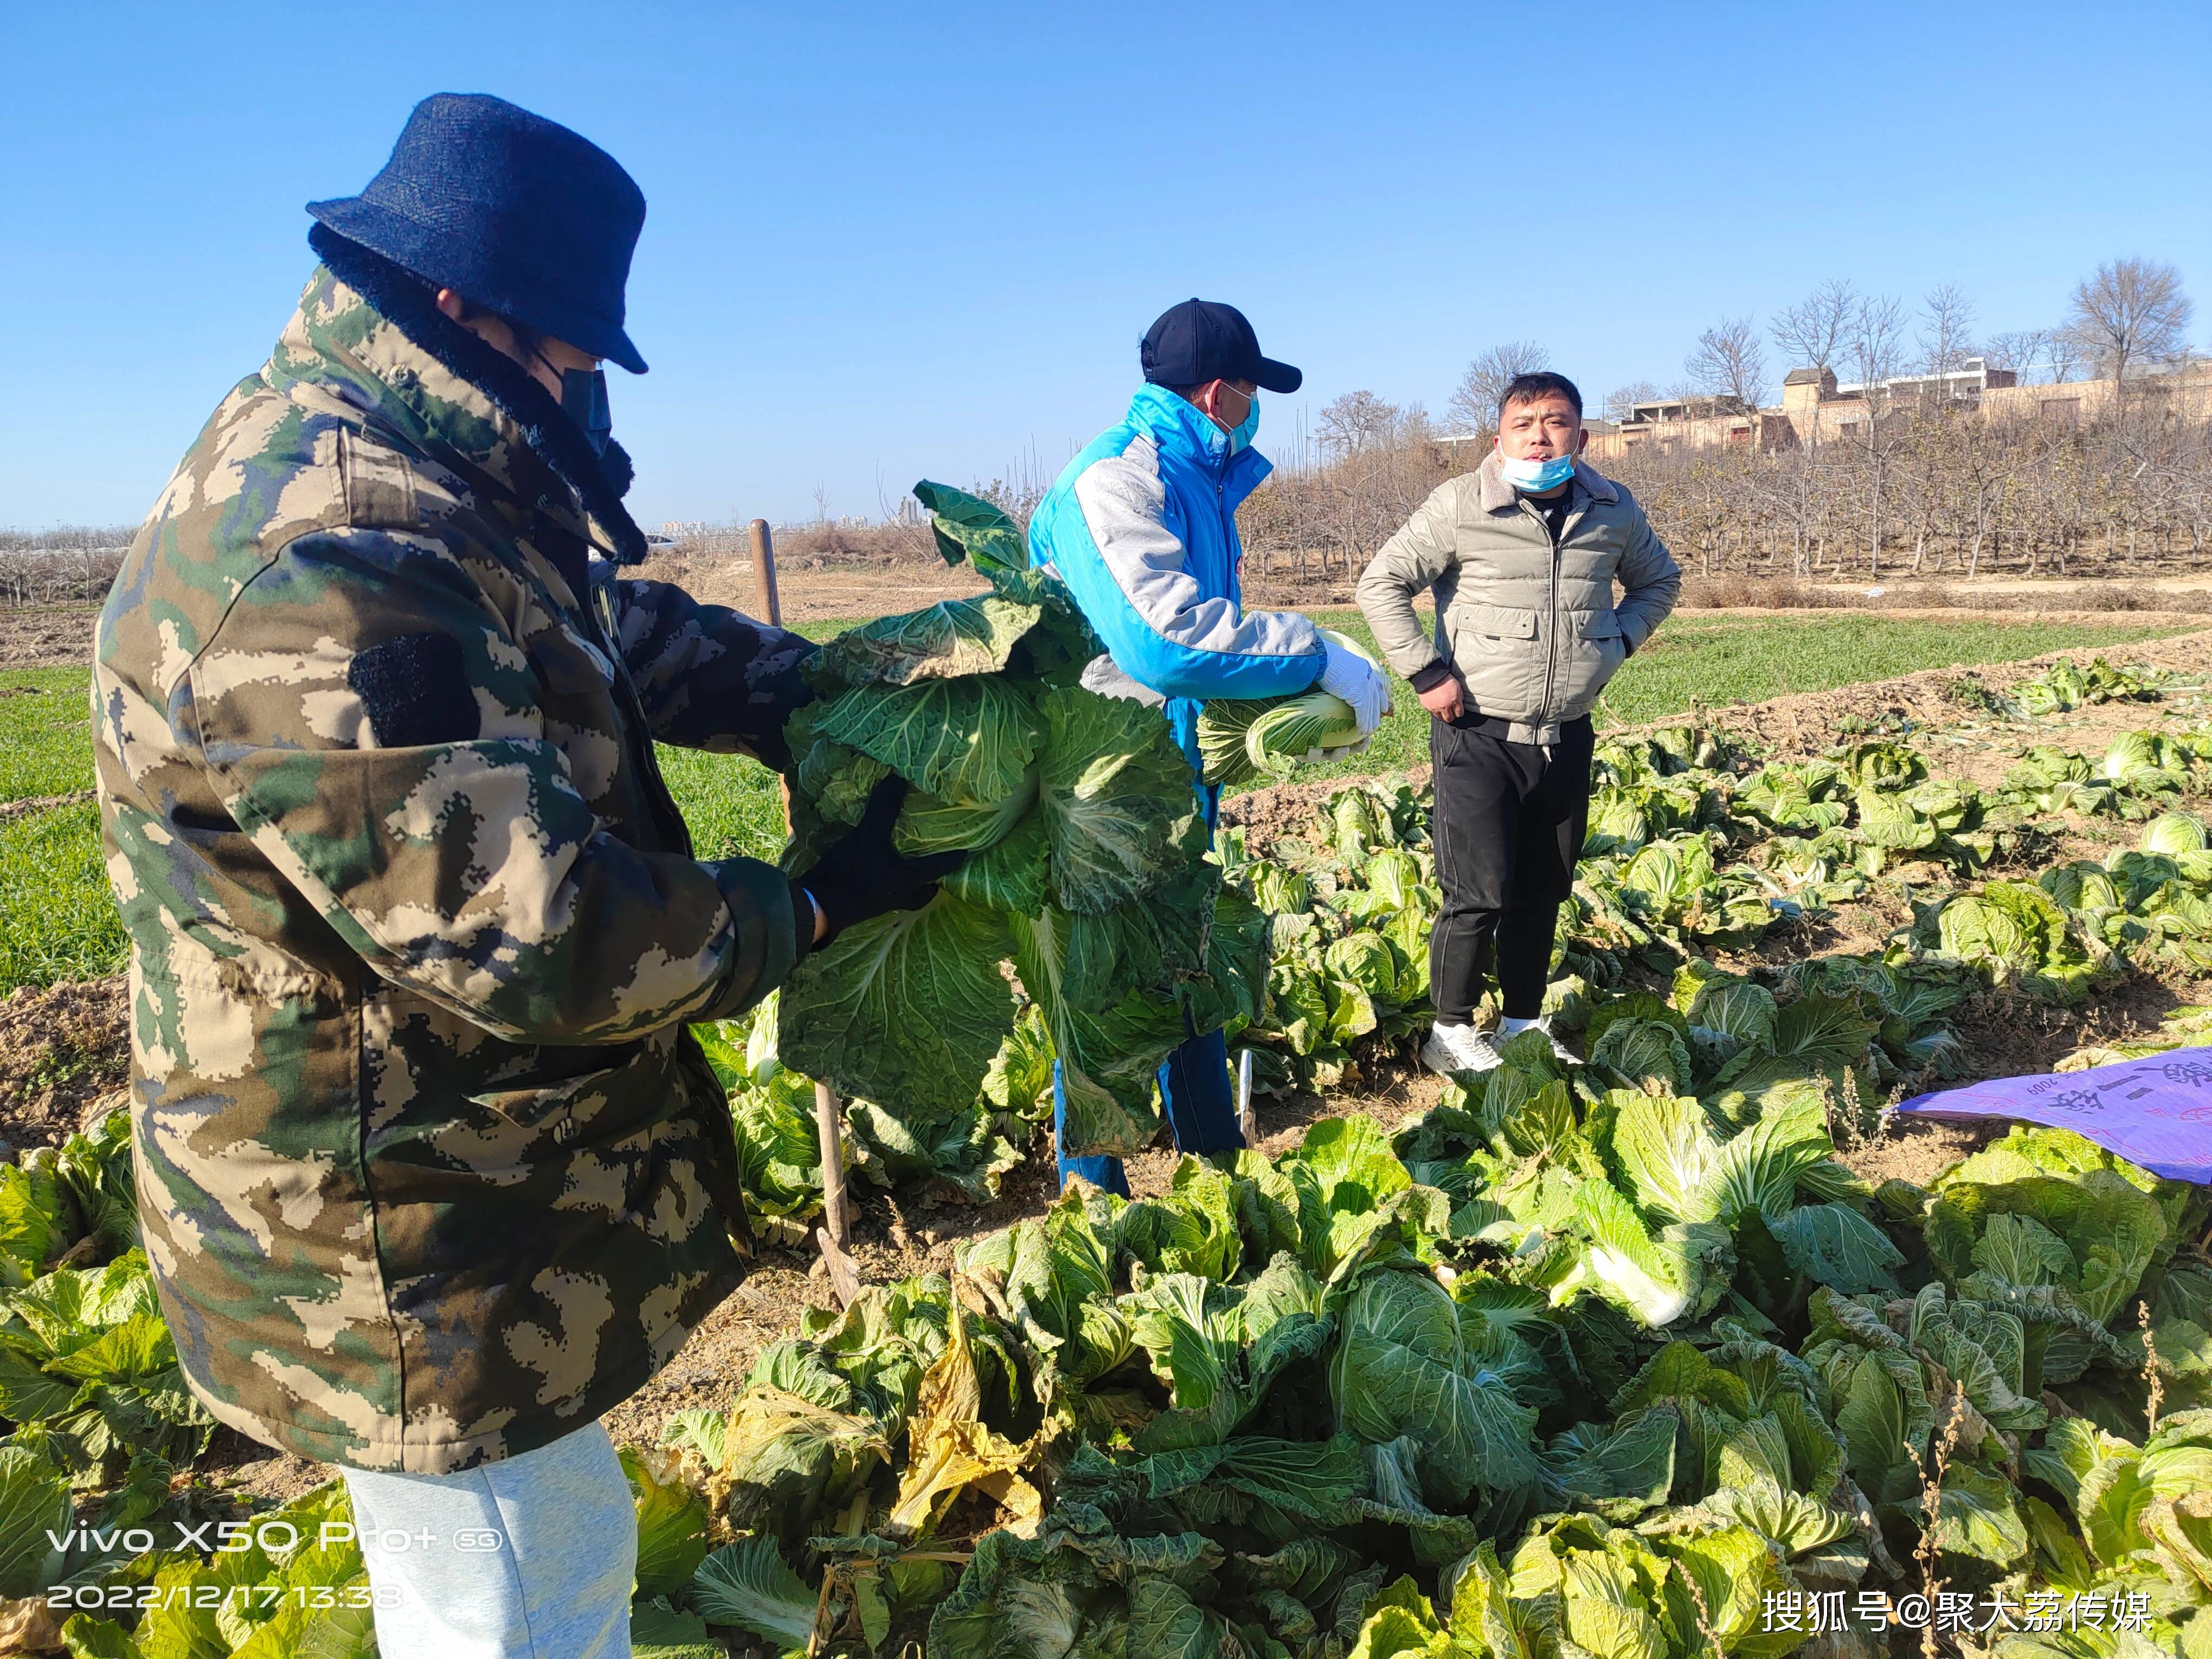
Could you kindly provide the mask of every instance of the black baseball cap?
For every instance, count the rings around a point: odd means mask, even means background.
[[[1241,312],[1228,304],[1193,299],[1171,307],[1153,323],[1144,337],[1140,347],[1141,369],[1147,381],[1170,386],[1190,386],[1218,379],[1249,381],[1265,391],[1284,395],[1298,390],[1303,378],[1299,368],[1261,356],[1252,326]]]

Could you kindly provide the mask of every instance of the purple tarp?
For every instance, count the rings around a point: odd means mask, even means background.
[[[2008,1117],[2069,1129],[2156,1175],[2212,1185],[2212,1048],[2188,1048],[2077,1073],[2014,1077],[1921,1096],[1903,1103],[1898,1110],[1937,1118]]]

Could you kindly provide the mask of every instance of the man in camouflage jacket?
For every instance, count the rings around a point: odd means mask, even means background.
[[[807,947],[807,899],[771,866],[746,858],[699,859],[654,763],[654,741],[786,763],[782,723],[802,700],[805,641],[617,569],[644,547],[608,476],[559,403],[392,264],[319,226],[310,237],[323,258],[268,362],[225,397],[141,529],[98,624],[94,699],[107,865],[130,935],[137,1165],[144,1240],[187,1380],[220,1420],[265,1443],[355,1468],[436,1474],[532,1450],[588,1424],[640,1387],[737,1281],[743,1214],[727,1104],[684,1024],[734,1015],[774,988]]]

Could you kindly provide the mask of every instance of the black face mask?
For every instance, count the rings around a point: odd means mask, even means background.
[[[604,454],[612,432],[605,373],[602,370],[568,369],[561,370],[562,405],[565,412],[575,421],[595,453]]]
[[[541,353],[537,354],[538,361],[558,375],[562,387],[560,399],[563,411],[575,422],[595,453],[604,455],[612,431],[605,374],[603,369],[559,368]]]

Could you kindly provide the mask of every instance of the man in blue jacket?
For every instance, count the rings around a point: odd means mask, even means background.
[[[1250,324],[1233,306],[1192,299],[1166,311],[1143,337],[1139,359],[1145,380],[1123,419],[1071,460],[1030,520],[1031,562],[1058,572],[1108,650],[1085,672],[1084,684],[1101,692],[1164,704],[1173,731],[1197,772],[1197,711],[1204,700],[1291,696],[1320,686],[1352,706],[1363,737],[1373,732],[1388,706],[1387,685],[1370,661],[1327,641],[1303,614],[1242,611],[1236,508],[1273,469],[1250,445],[1259,420],[1259,390],[1287,395],[1302,384],[1298,368],[1262,356]],[[1182,1151],[1201,1153],[1233,1150],[1243,1144],[1234,1115],[1224,1036],[1218,1031],[1184,1043],[1159,1071],[1164,1113]],[[1068,1158],[1062,1152],[1059,1171],[1127,1195],[1121,1161],[1110,1157]],[[1218,790],[1198,787],[1208,826],[1215,821]],[[1066,1106],[1055,1072],[1055,1135],[1062,1133]]]

